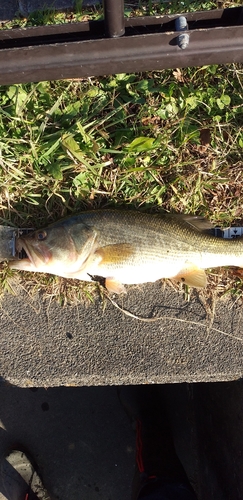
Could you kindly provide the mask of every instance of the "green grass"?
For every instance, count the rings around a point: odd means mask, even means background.
[[[232,224],[243,225],[243,112],[243,66],[229,65],[111,76],[68,81],[45,82],[0,87],[0,222],[25,227],[40,227],[60,218],[85,209],[114,206],[129,206],[148,211],[173,211],[204,215],[214,223],[225,227]],[[62,303],[70,297],[92,296],[92,285],[82,285],[59,278],[25,273],[22,277],[23,283],[31,288],[48,289],[48,293],[57,295]],[[221,294],[229,291],[241,296],[243,289],[243,281],[226,270],[221,280],[217,277],[215,286]],[[1,287],[6,290],[9,286],[9,277],[19,274],[11,272],[3,264],[1,274]]]
[[[185,0],[178,2],[178,0],[131,0],[128,2],[125,1],[125,17],[151,15],[161,15],[179,13],[190,12],[198,10],[203,10],[220,9],[229,7],[233,7],[241,5],[241,0]],[[49,8],[39,11],[32,12],[28,17],[19,16],[11,22],[1,22],[1,28],[4,29],[44,25],[70,23],[91,20],[98,20],[103,19],[103,12],[101,3],[94,6],[86,7],[82,8],[82,0],[76,0],[76,7],[74,13],[67,10],[63,12],[56,11]]]

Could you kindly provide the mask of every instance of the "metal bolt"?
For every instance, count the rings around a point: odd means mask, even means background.
[[[176,31],[188,31],[188,27],[187,20],[184,16],[179,16],[175,21],[175,27]],[[182,49],[184,49],[188,46],[189,42],[189,34],[187,33],[181,33],[177,38],[177,42],[178,46]]]

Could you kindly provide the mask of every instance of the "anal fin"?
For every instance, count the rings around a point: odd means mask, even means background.
[[[127,293],[126,290],[125,286],[120,282],[114,278],[110,277],[109,277],[105,279],[105,285],[107,289],[110,293],[117,293],[115,294]]]
[[[189,264],[186,268],[181,271],[180,272],[175,278],[178,278],[182,280],[189,286],[198,288],[202,288],[206,287],[207,283],[207,278],[206,274],[204,270],[192,264]]]

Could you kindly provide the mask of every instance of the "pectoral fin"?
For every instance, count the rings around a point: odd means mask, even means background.
[[[106,278],[105,281],[105,285],[108,291],[112,293],[120,294],[123,293],[127,293],[126,290],[125,286],[120,282],[113,278]]]
[[[182,280],[189,286],[200,288],[206,287],[207,283],[207,279],[206,274],[204,270],[199,268],[192,264],[189,264],[186,268],[179,273],[176,277]]]
[[[127,260],[134,252],[133,246],[127,243],[121,243],[119,244],[107,245],[96,250],[95,255],[100,256],[101,258],[101,263],[102,265],[107,264],[105,265],[112,264],[118,264]]]
[[[131,257],[134,252],[134,248],[130,244],[126,243],[119,243],[105,246],[100,248],[95,251],[94,257],[99,263],[99,268],[102,275],[102,267],[108,266],[112,266],[111,269],[117,265],[124,263]],[[127,292],[123,284],[112,276],[105,279],[105,286],[109,292],[119,294]]]

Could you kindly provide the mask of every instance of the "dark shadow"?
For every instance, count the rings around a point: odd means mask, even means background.
[[[0,455],[2,460],[10,448],[19,444],[29,450],[40,469],[45,485],[54,499],[68,499],[73,500],[83,497],[88,500],[99,498],[103,500],[120,500],[129,499],[135,460],[135,435],[126,414],[118,399],[116,387],[42,388],[24,389],[2,383],[0,387],[0,418],[5,429],[0,429]],[[216,500],[240,500],[243,496],[242,462],[243,436],[243,381],[221,383],[177,384],[158,386],[169,418],[177,453],[196,492],[199,500]],[[0,493],[3,486],[0,481]]]
[[[82,497],[86,499],[125,500],[131,487],[135,459],[134,455],[135,435],[130,423],[120,406],[115,387],[87,387],[71,388],[63,387],[46,389],[42,388],[19,388],[3,382],[0,386],[0,420],[5,429],[0,429],[0,454],[2,461],[9,449],[20,446],[28,451],[38,465],[46,487],[54,499],[65,499],[74,500]],[[0,480],[0,493],[2,485]]]

